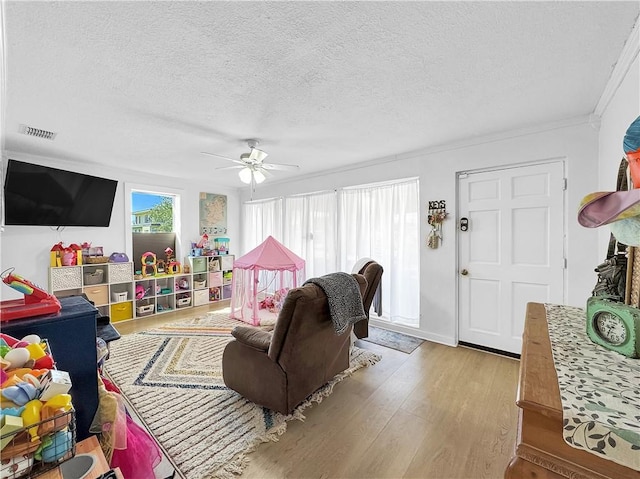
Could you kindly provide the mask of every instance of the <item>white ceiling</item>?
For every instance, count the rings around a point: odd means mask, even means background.
[[[6,150],[189,178],[208,176],[213,181],[241,187],[236,171],[215,171],[231,163],[199,153],[203,150],[235,158],[247,150],[245,139],[257,137],[272,162],[298,164],[302,175],[504,131],[592,114],[638,15],[640,2],[170,2],[166,1],[46,2],[4,1],[6,75],[5,146]],[[20,123],[58,133],[54,141],[29,137],[18,133]],[[293,173],[275,172],[278,178],[289,178]]]

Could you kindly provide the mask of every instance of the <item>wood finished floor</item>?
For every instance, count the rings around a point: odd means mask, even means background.
[[[516,437],[517,409],[515,402],[519,365],[517,360],[463,347],[454,348],[426,341],[410,355],[359,340],[356,345],[382,354],[382,360],[374,366],[359,370],[351,377],[337,384],[332,394],[321,403],[305,411],[306,421],[291,421],[285,434],[276,443],[265,443],[248,455],[249,464],[241,478],[247,479],[314,478],[354,478],[500,479],[513,452]],[[159,324],[196,314],[206,314],[207,306],[116,324],[118,331],[125,334],[151,328]]]

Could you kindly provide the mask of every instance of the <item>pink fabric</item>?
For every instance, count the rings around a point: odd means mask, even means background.
[[[158,465],[162,459],[161,453],[159,448],[151,436],[128,415],[126,417],[127,424],[126,433],[126,449],[114,449],[113,456],[110,465],[113,468],[119,467],[125,479],[155,479],[154,467]]]
[[[121,417],[117,418],[116,432],[118,435],[110,464],[112,468],[119,467],[125,479],[155,479],[154,469],[162,460],[161,452],[159,447],[147,431],[139,425],[125,412]],[[105,388],[109,391],[120,394],[120,390],[108,379],[102,378]]]
[[[234,261],[234,268],[253,270],[279,270],[296,271],[304,268],[305,261],[287,248],[270,235],[264,242],[246,254]]]

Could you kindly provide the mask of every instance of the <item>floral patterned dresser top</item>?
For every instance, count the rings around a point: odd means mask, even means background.
[[[555,369],[557,373],[563,412],[563,437],[568,444],[576,448],[585,450],[640,472],[640,360],[628,358],[593,343],[586,334],[586,313],[584,309],[570,306],[545,304],[549,334]]]

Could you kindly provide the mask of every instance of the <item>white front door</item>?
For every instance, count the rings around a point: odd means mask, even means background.
[[[562,303],[564,296],[564,192],[565,186],[562,161],[548,163],[461,174],[458,180],[458,219],[468,218],[468,228],[466,232],[458,228],[458,307],[459,341],[519,354],[521,351],[526,302]]]

